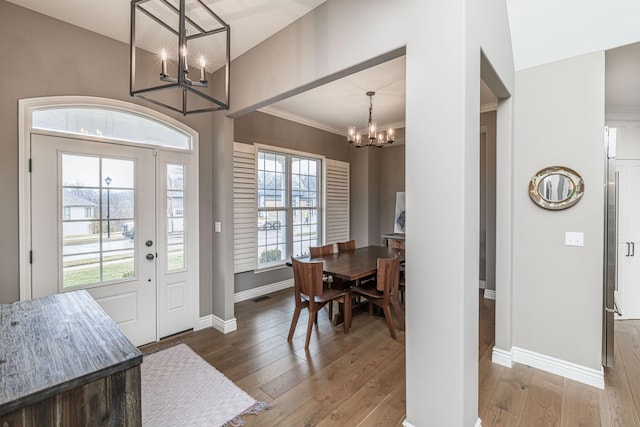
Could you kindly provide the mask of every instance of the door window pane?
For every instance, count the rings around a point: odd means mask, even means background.
[[[51,130],[73,134],[90,135],[119,140],[136,142],[142,144],[190,150],[191,146],[191,137],[183,132],[167,125],[145,117],[127,112],[97,108],[74,108],[57,107],[34,110],[32,116],[32,128]]]
[[[167,164],[167,257],[167,272],[184,270],[185,266],[185,235],[184,237],[185,223],[184,211],[185,201],[184,181],[185,175],[185,166],[176,164]]]
[[[135,276],[134,239],[135,197],[134,180],[135,161],[129,160],[62,154],[62,231],[61,242],[63,257],[62,261],[63,281],[63,288],[95,284]]]

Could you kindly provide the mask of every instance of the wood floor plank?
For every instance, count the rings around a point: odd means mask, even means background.
[[[599,404],[598,400],[599,396],[598,389],[572,380],[566,379],[565,383],[562,406],[561,427],[601,427]]]
[[[479,416],[482,420],[490,416],[489,412],[493,412],[490,405],[498,384],[506,368],[500,365],[492,363],[490,350],[483,354],[479,362],[479,387],[478,408]]]
[[[482,424],[483,427],[512,427],[521,425],[520,418],[507,411],[504,410],[498,407],[490,407],[481,418]]]
[[[406,385],[403,381],[398,383],[392,392],[372,411],[361,422],[357,424],[357,427],[373,426],[377,427],[400,426],[406,417],[406,398],[405,393]]]
[[[599,406],[602,426],[640,427],[640,421],[638,417],[638,412],[634,406],[629,385],[623,363],[620,348],[616,339],[614,347],[614,368],[605,368],[605,389],[599,392]]]
[[[355,351],[362,342],[371,340],[374,335],[381,336],[380,327],[374,323],[368,323],[354,322],[350,335],[324,335],[316,341],[312,340],[308,351],[304,351],[304,336],[299,337],[300,341],[294,354],[308,361],[308,363],[300,365],[297,369],[289,371],[266,384],[261,388],[275,399],[309,377],[338,359],[346,353]]]
[[[504,369],[502,376],[496,385],[495,390],[490,405],[501,409],[511,414],[516,418],[520,418],[526,403],[531,386],[532,379],[535,372],[533,368],[523,365],[515,363],[511,369]]]
[[[330,414],[317,424],[319,427],[324,426],[333,426],[337,425],[346,426],[350,426],[357,425],[359,421],[366,417],[390,394],[389,391],[393,389],[398,380],[398,374],[404,365],[404,361],[399,359],[395,359],[383,366],[378,373],[369,380],[366,384],[335,408]]]
[[[317,385],[325,381],[325,376],[329,375],[336,378],[331,380],[330,387],[323,387],[321,392],[314,394],[313,399],[317,404],[310,404],[304,409],[300,408],[295,412],[305,412],[288,421],[298,420],[308,422],[315,425],[331,414],[334,409],[366,386],[368,382],[384,373],[380,368],[391,361],[397,361],[402,362],[396,373],[396,378],[403,378],[396,383],[404,384],[404,359],[396,357],[401,351],[402,344],[395,342],[390,342],[389,344],[379,348],[366,347],[358,354],[353,352],[338,361],[328,369],[318,373]]]
[[[623,332],[617,334],[616,337],[620,351],[620,357],[623,363],[636,411],[640,410],[640,335],[637,335],[633,332],[629,333]]]
[[[371,347],[378,347],[381,343],[392,339],[384,340],[383,335],[378,325],[370,324],[360,329],[358,333],[352,333],[363,338],[351,337],[344,343],[345,347],[339,347],[333,346],[333,351],[323,351],[321,347],[309,354],[307,364],[301,364],[295,369],[290,370],[262,386],[262,390],[275,398],[287,392],[308,378],[320,372],[325,376],[333,379],[350,364],[356,363],[360,357],[364,360],[374,354]],[[330,338],[325,338],[328,342]],[[350,351],[345,351],[346,347]]]
[[[529,390],[524,409],[521,418],[521,425],[542,426],[559,426],[560,424],[562,409],[562,392],[554,387],[546,387],[535,384],[532,384]],[[542,371],[536,371],[536,375]]]

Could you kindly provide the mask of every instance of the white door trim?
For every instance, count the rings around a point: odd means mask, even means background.
[[[146,107],[122,101],[104,98],[81,96],[55,96],[24,99],[19,100],[18,148],[19,162],[19,258],[20,284],[20,300],[27,300],[32,298],[31,285],[31,267],[30,262],[31,240],[31,180],[29,166],[31,156],[30,147],[31,134],[35,132],[32,126],[32,114],[35,109],[47,107],[99,107],[121,111],[143,116],[177,129],[191,136],[192,142],[191,152],[195,157],[194,165],[196,178],[199,174],[198,148],[199,138],[198,132],[184,124],[168,116]],[[193,327],[197,326],[199,319],[199,254],[195,253],[195,288],[192,293],[194,311],[193,316]],[[195,189],[194,211],[199,213],[199,179],[192,183]],[[115,142],[109,139],[90,135],[82,135],[82,139],[106,143]],[[193,238],[198,239],[199,233],[199,217],[191,227]],[[77,136],[62,132],[36,131],[41,134],[61,135],[72,138]],[[160,146],[145,145],[146,147],[161,150],[173,151],[172,149]],[[142,146],[134,142],[117,141],[120,145]],[[196,250],[198,253],[200,244],[195,244]]]

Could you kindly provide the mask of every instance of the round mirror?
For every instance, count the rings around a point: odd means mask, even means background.
[[[575,187],[570,178],[562,174],[551,174],[542,179],[538,187],[538,193],[541,197],[550,202],[561,202],[567,200],[572,194]]]
[[[584,184],[582,178],[576,172],[569,168],[557,166],[541,169],[531,180],[529,187],[529,193],[531,198],[537,205],[546,209],[555,210],[565,209],[577,203],[582,196],[584,191]]]

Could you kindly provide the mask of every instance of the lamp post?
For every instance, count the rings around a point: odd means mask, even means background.
[[[105,177],[105,182],[107,186],[107,237],[110,238],[110,187],[109,187],[112,180],[110,177]]]

